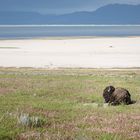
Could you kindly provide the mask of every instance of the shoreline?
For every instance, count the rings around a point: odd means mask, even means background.
[[[128,69],[135,68],[140,68],[140,36],[122,37],[92,37],[91,38],[87,37],[61,37],[40,38],[32,39],[7,40],[0,40],[0,67],[21,67],[44,68],[86,68],[88,69],[93,68],[109,68],[113,69],[115,68],[119,69],[130,68]]]
[[[26,27],[31,26],[35,27],[33,26],[37,27],[40,26],[38,27],[43,26],[140,26],[140,24],[0,24],[0,27],[16,27],[16,26],[20,27],[24,27],[25,26]]]
[[[135,36],[131,36],[127,35],[128,36],[123,35],[121,36],[117,36],[113,35],[115,36],[55,36],[41,37],[12,37],[6,38],[8,37],[2,38],[0,38],[0,41],[7,40],[58,40],[73,39],[88,39],[103,38],[139,38],[140,36],[140,35]]]
[[[93,70],[108,71],[140,71],[140,67],[128,67],[120,68],[122,67],[118,68],[114,67],[110,68],[97,68],[83,67],[52,67],[54,68],[49,67],[45,68],[47,67],[43,68],[45,67],[6,67],[0,66],[0,70],[5,69],[12,69],[10,70],[15,69],[19,70],[17,69],[22,70],[91,70],[95,71]]]

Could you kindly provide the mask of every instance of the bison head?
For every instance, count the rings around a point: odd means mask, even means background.
[[[109,86],[105,88],[103,92],[103,96],[105,100],[105,103],[109,103],[111,97],[113,92],[115,91],[115,88],[113,86]]]

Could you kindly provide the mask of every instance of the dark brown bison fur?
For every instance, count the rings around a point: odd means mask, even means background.
[[[109,86],[105,88],[103,92],[103,96],[105,100],[105,103],[108,103],[112,105],[126,104],[127,105],[132,103],[131,99],[131,95],[130,95],[129,91],[123,88],[116,88],[112,86]]]

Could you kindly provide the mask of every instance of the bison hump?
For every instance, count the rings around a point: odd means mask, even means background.
[[[122,99],[120,98],[130,97],[130,95],[128,91],[126,89],[122,88],[116,88],[113,94],[114,94],[114,97],[118,98]]]

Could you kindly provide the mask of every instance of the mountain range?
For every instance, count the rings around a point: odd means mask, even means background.
[[[140,24],[140,5],[135,5],[117,4],[112,4],[99,8],[95,11],[87,12],[88,11],[83,11],[66,14],[60,15],[56,15],[52,14],[48,15],[44,15],[36,12],[12,11],[0,11],[0,24],[12,25],[17,24],[15,25],[26,24]]]

